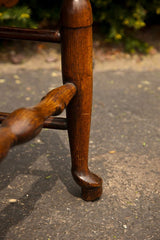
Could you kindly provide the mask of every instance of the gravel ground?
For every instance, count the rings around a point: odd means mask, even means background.
[[[63,131],[44,130],[37,138],[26,144],[12,149],[0,167],[0,240],[7,240],[92,240],[151,240],[160,240],[159,224],[160,220],[160,126],[160,55],[157,51],[154,55],[144,56],[114,55],[102,60],[95,52],[93,112],[90,145],[89,164],[91,169],[103,178],[103,194],[101,200],[94,202],[84,202],[80,197],[80,190],[71,177],[70,168],[70,157],[67,134]],[[1,105],[1,111],[11,111],[16,107],[35,105],[47,91],[59,85],[61,80],[59,48],[47,50],[41,49],[35,56],[24,57],[23,62],[17,65],[8,62],[0,63],[1,70],[0,75]]]

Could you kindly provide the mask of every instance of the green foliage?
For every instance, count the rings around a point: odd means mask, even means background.
[[[116,0],[91,0],[92,6],[93,7],[94,21],[99,26],[101,31],[104,35],[105,41],[110,42],[123,42],[125,46],[126,51],[133,53],[135,51],[139,51],[145,53],[149,50],[149,45],[143,42],[136,39],[135,38],[137,30],[144,28],[147,24],[151,22],[154,17],[160,15],[160,0],[153,0],[149,1],[145,0],[139,0],[135,1],[131,0],[126,1],[124,0],[120,1]],[[62,0],[56,1],[58,0],[20,0],[18,5],[10,9],[0,8],[0,25],[6,25],[24,27],[37,27],[41,22],[41,26],[43,26],[50,22],[53,26],[58,21],[59,17],[60,8]]]
[[[32,28],[38,27],[39,24],[46,21],[46,24],[51,21],[53,25],[58,20],[59,16],[61,3],[63,1],[45,0],[46,1],[40,0],[20,0],[18,4],[15,6],[11,8],[0,7],[0,25],[7,26],[27,27]]]
[[[96,0],[98,1],[91,0],[93,7],[94,14],[94,18],[95,22],[99,23],[99,25],[104,34],[106,41],[114,41],[118,42],[123,41],[125,45],[125,49],[130,52],[139,51],[145,53],[148,51],[149,46],[148,44],[138,40],[132,37],[136,35],[136,31],[146,26],[146,21],[148,17],[152,17],[153,15],[160,14],[160,1],[158,0],[146,1],[148,0],[140,0],[136,1],[130,0],[126,1],[110,0]],[[128,32],[132,32],[133,34],[128,36]]]
[[[136,52],[137,51],[141,52],[142,53],[148,53],[149,49],[151,48],[147,42],[144,42],[134,38],[135,37],[127,37],[124,41],[125,45],[124,43],[125,49],[126,51],[132,53],[132,54]]]
[[[1,7],[0,10],[0,25],[7,26],[24,27],[32,27],[30,28],[36,27],[36,25],[31,19],[31,11],[28,7],[24,6],[22,7],[16,6],[12,8],[7,8]]]
[[[23,6],[24,4],[30,8],[31,9],[31,13],[32,19],[36,22],[40,24],[46,22],[46,24],[48,23],[52,25],[55,25],[58,21],[60,13],[60,8],[62,1],[62,0],[57,1],[57,0],[22,0],[19,2],[19,6]]]

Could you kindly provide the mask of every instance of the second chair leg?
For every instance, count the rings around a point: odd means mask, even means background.
[[[88,167],[88,151],[89,143],[90,127],[91,119],[92,97],[92,27],[90,26],[88,27],[75,29],[63,28],[61,36],[62,36],[62,65],[63,79],[64,83],[68,82],[72,82],[76,85],[77,89],[77,93],[70,103],[67,109],[68,130],[72,161],[72,173],[75,180],[82,188],[82,197],[84,200],[91,201],[98,199],[101,195],[102,191],[102,182],[101,178],[91,172]]]

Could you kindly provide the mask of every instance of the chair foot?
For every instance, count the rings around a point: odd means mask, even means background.
[[[83,200],[88,201],[93,201],[97,200],[101,197],[102,191],[102,179],[93,173],[89,171],[86,173],[85,171],[84,173],[82,172],[72,171],[72,174],[74,178],[78,185],[80,185],[82,190],[82,196]]]
[[[87,188],[83,188],[82,186],[82,193],[81,191],[82,197],[82,199],[86,201],[93,201],[97,200],[101,197],[102,191],[102,185],[99,187]]]

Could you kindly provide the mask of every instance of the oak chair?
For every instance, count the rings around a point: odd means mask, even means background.
[[[101,178],[91,172],[88,167],[88,155],[90,128],[92,101],[92,14],[92,10],[89,0],[64,0],[61,8],[60,23],[60,30],[39,30],[16,28],[0,27],[0,38],[9,39],[18,39],[38,41],[43,41],[61,43],[62,74],[64,85],[49,92],[36,106],[29,108],[24,108],[18,109],[11,113],[4,113],[0,112],[0,121],[1,125],[0,130],[0,161],[5,157],[12,146],[23,143],[32,139],[45,127],[53,129],[67,129],[68,131],[72,163],[72,174],[76,182],[81,186],[82,192],[82,197],[84,200],[91,201],[98,199],[101,195],[102,191],[102,182]],[[56,118],[55,116],[61,113],[66,106],[66,118]]]

